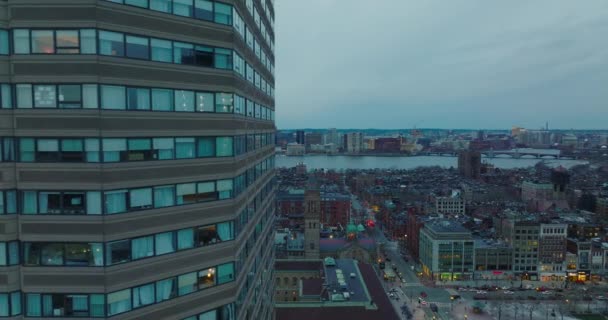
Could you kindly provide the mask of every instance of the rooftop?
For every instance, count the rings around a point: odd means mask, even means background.
[[[395,320],[400,319],[393,307],[371,265],[361,263],[357,265],[362,280],[372,301],[357,302],[353,303],[353,301],[341,302],[303,303],[304,304],[290,303],[277,303],[276,308],[276,320],[334,320],[338,319],[359,320],[374,320],[378,319],[387,320]],[[354,264],[354,260],[350,260]]]

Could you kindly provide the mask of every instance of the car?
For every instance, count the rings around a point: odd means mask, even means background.
[[[504,286],[500,289],[505,290],[509,290],[510,288],[506,286]]]
[[[389,297],[392,298],[396,297],[395,296],[395,294],[393,293],[389,293]]]
[[[486,295],[474,295],[473,299],[476,300],[486,300],[488,299]]]
[[[552,292],[548,291],[544,291],[542,292],[541,293],[541,294],[546,295],[552,294]]]
[[[438,308],[436,304],[435,303],[431,303],[430,305],[430,309],[434,312],[438,312]]]
[[[481,290],[477,290],[477,292],[475,293],[480,294],[487,294],[487,291]]]
[[[598,300],[608,300],[608,297],[600,295],[595,298]]]
[[[514,294],[514,292],[512,291],[504,290],[503,293],[506,294]]]
[[[469,289],[462,287],[460,287],[459,286],[458,291],[465,292],[469,291]]]
[[[401,279],[402,284],[403,283],[406,283],[406,280],[405,279]]]
[[[461,298],[461,296],[459,295],[451,295],[450,298],[452,300],[456,300]]]

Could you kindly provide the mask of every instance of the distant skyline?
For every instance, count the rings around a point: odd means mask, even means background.
[[[308,1],[276,1],[276,84],[277,128],[410,128],[415,127],[489,129],[509,129],[514,126],[536,129],[543,127],[547,120],[553,129],[608,129],[608,40],[608,1],[600,0],[573,1],[557,0],[490,2],[481,0],[425,1],[403,0],[308,0]]]

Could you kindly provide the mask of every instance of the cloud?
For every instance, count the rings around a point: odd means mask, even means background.
[[[425,127],[465,128],[508,128],[513,125],[537,126],[549,120],[553,127],[570,128],[603,128],[608,114],[608,90],[604,89],[608,74],[608,2],[601,0],[570,1],[556,0],[490,2],[479,0],[381,0],[373,1],[351,0],[276,1],[276,60],[277,124],[278,128],[313,127],[365,128],[372,127],[386,128],[409,127],[422,121]]]

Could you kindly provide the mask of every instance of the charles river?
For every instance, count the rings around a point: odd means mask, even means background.
[[[276,167],[293,167],[300,163],[304,163],[308,169],[371,169],[375,168],[386,169],[412,169],[423,166],[438,166],[446,168],[453,167],[457,168],[457,157],[441,156],[419,156],[397,157],[369,156],[345,156],[337,155],[333,156],[321,155],[291,156],[287,156],[283,154],[277,154],[276,161]],[[566,160],[523,158],[516,159],[507,157],[484,158],[481,161],[493,164],[495,167],[505,169],[530,167],[541,161],[551,167],[562,166],[568,168],[582,164],[587,164],[587,161],[577,160]]]

